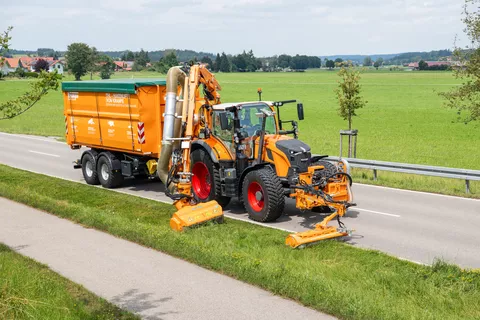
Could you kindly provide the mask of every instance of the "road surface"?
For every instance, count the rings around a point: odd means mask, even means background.
[[[49,266],[53,270],[81,285],[98,295],[123,308],[137,313],[146,319],[266,319],[335,319],[326,315],[237,280],[202,268],[190,263],[92,229],[88,229],[74,223],[0,197],[0,241],[20,253]]]
[[[358,206],[350,208],[343,220],[347,227],[355,229],[353,236],[345,241],[359,247],[376,249],[407,260],[429,264],[437,257],[464,267],[480,268],[480,231],[480,200],[462,198],[358,184],[353,184],[354,199]],[[79,158],[84,149],[72,151],[66,144],[50,138],[0,133],[0,163],[22,169],[84,183],[81,170],[73,170],[72,162]],[[302,231],[311,228],[323,219],[322,215],[309,212],[303,213],[296,209],[293,201],[288,200],[284,216],[274,223],[263,224],[268,226],[293,231]],[[137,181],[130,178],[119,191],[160,201],[170,202],[164,194],[162,184],[154,181]],[[227,216],[250,222],[244,209],[234,200],[225,211]]]

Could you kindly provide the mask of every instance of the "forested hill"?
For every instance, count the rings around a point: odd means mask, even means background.
[[[417,62],[421,60],[430,61],[438,61],[443,59],[452,55],[452,51],[447,49],[443,50],[434,51],[426,52],[411,52],[400,54],[386,61],[385,64],[395,65],[399,65],[404,63]]]

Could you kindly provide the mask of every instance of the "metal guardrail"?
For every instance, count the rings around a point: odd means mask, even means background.
[[[480,181],[480,170],[476,170],[430,166],[424,165],[410,164],[391,162],[350,158],[341,158],[347,160],[351,167],[356,168],[361,168],[373,170],[374,180],[377,180],[377,170],[413,174],[459,179],[465,180],[466,193],[470,193],[470,182],[475,180]],[[324,160],[338,161],[340,157],[328,157]]]

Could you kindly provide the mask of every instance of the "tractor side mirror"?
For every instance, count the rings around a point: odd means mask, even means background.
[[[297,109],[298,119],[300,120],[304,120],[304,116],[303,105],[302,103],[298,103],[297,105]]]
[[[230,130],[229,124],[228,121],[227,113],[225,112],[220,112],[219,114],[220,126],[222,130]]]

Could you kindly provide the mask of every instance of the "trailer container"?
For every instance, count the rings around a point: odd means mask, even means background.
[[[83,146],[90,148],[83,153],[76,166],[82,169],[86,182],[92,184],[101,184],[106,187],[115,187],[120,185],[124,176],[145,177],[155,172],[157,160],[160,152],[163,127],[163,115],[165,107],[166,81],[162,79],[121,79],[114,80],[63,82],[62,87],[64,103],[64,112],[67,144],[73,149],[77,149]]]

